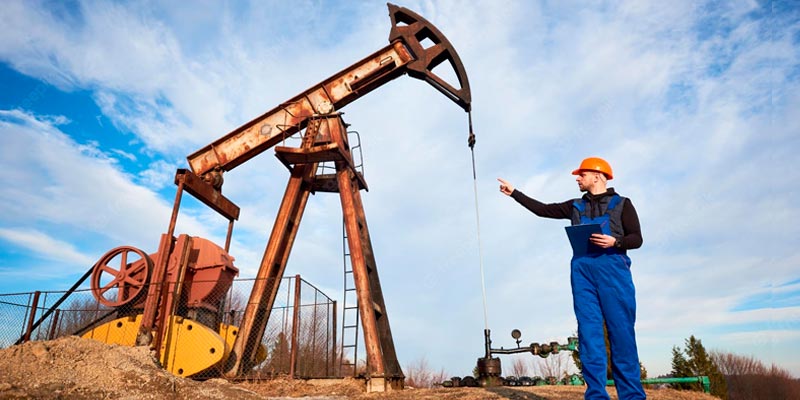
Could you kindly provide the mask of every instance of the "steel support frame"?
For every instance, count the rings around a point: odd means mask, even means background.
[[[364,340],[367,354],[368,392],[380,392],[392,389],[403,389],[404,377],[397,358],[379,278],[363,206],[353,170],[348,167],[345,161],[336,162],[338,184],[348,242],[359,309],[364,335]]]
[[[226,369],[225,376],[235,377],[254,366],[256,350],[261,342],[279,287],[294,240],[310,193],[309,186],[306,182],[313,178],[317,164],[301,164],[293,169],[266,248],[239,328],[239,332],[229,359],[231,361]]]
[[[372,392],[403,388],[404,376],[398,362],[390,328],[362,202],[343,123],[339,114],[329,116],[327,122],[332,125],[325,134],[317,136],[318,132],[306,132],[301,148],[310,151],[320,137],[335,144],[343,159],[336,160],[336,176],[349,246],[355,286],[360,307],[359,312],[362,324],[367,355],[367,391]],[[231,377],[239,376],[254,365],[255,350],[261,342],[297,232],[316,172],[317,162],[307,162],[290,166],[291,175],[246,309],[233,350],[233,359],[225,375]]]
[[[229,250],[234,223],[239,217],[240,209],[217,189],[190,171],[183,169],[177,169],[174,182],[177,186],[173,208],[167,232],[161,235],[158,250],[150,280],[143,311],[143,315],[136,341],[137,346],[150,345],[156,352],[156,356],[160,357],[163,344],[170,339],[164,337],[170,316],[174,312],[180,293],[187,266],[188,251],[191,247],[191,237],[184,235],[176,239],[174,235],[183,193],[185,191],[192,195],[228,220],[228,226],[226,235],[225,252]],[[174,269],[179,282],[166,282],[170,269]],[[167,292],[171,283],[176,291],[171,294]]]

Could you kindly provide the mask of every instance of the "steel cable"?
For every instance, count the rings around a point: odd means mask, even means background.
[[[478,196],[477,179],[475,158],[474,154],[475,136],[473,132],[471,110],[468,112],[469,124],[469,137],[468,142],[471,152],[473,179],[474,194],[477,231],[477,235],[481,284],[483,308],[485,330],[489,330],[487,306],[487,299],[485,285],[485,278],[483,261],[480,222]]]

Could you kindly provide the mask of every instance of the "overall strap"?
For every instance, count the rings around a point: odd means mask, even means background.
[[[581,198],[582,199],[577,199],[573,202],[573,206],[577,209],[580,214],[584,214],[583,213],[586,207],[586,202],[585,200]]]
[[[607,207],[606,211],[606,215],[607,214],[611,211],[618,205],[622,202],[623,198],[618,194],[614,194],[610,200]]]

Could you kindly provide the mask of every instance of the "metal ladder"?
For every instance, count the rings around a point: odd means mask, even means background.
[[[353,376],[357,376],[358,350],[359,319],[358,302],[356,294],[356,289],[354,285],[352,265],[350,261],[350,255],[346,231],[343,222],[343,262],[344,268],[342,314],[342,324],[339,374],[343,376],[343,371],[345,367],[351,367]],[[346,358],[346,350],[352,350],[352,361]],[[348,304],[348,297],[352,297],[356,300],[355,305]]]
[[[343,287],[342,320],[339,375],[343,375],[344,368],[348,367],[352,368],[352,376],[356,376],[358,372],[358,346],[360,317],[358,300],[354,283],[352,264],[351,263],[347,232],[343,221],[342,228],[343,268],[344,266]],[[363,175],[363,156],[361,150],[361,142],[359,133],[356,131],[348,131],[348,136],[355,136],[355,145],[351,146],[351,151],[354,157],[358,156],[356,161],[356,169]],[[348,299],[355,300],[355,305],[348,303]],[[352,356],[352,360],[347,360],[346,357],[349,353]],[[323,170],[328,166],[324,165],[319,169]]]

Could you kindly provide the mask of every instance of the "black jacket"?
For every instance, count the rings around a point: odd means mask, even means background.
[[[516,201],[539,217],[558,219],[571,219],[572,215],[573,204],[576,199],[572,199],[561,203],[556,203],[546,204],[527,196],[523,193],[515,189],[511,195]],[[621,216],[624,236],[618,239],[621,245],[621,250],[635,249],[641,247],[643,242],[638,215],[630,199],[626,198],[625,199]],[[594,195],[587,192],[582,198],[588,202],[587,207],[594,209],[593,204],[599,199],[606,196],[613,196],[615,192],[613,188],[609,188],[606,192],[598,195]]]

